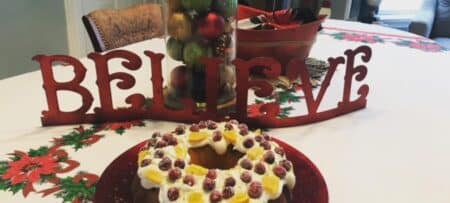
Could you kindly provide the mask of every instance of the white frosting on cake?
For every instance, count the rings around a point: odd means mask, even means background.
[[[284,185],[291,189],[295,186],[295,177],[293,168],[291,163],[287,161],[283,150],[274,142],[266,139],[267,135],[261,135],[260,131],[249,131],[243,135],[240,133],[240,129],[246,129],[246,126],[239,125],[236,121],[225,123],[215,123],[218,128],[212,129],[204,128],[197,130],[199,128],[186,129],[181,133],[171,132],[171,136],[166,135],[172,139],[176,140],[175,144],[164,146],[164,142],[162,136],[156,136],[150,140],[148,146],[139,153],[138,163],[139,167],[137,173],[140,179],[142,187],[146,189],[159,188],[159,200],[161,203],[176,202],[188,202],[199,201],[193,196],[197,195],[205,202],[210,202],[210,196],[212,191],[218,191],[223,195],[222,191],[225,189],[225,180],[230,177],[234,178],[236,184],[232,187],[234,192],[233,196],[226,198],[222,197],[222,202],[227,202],[238,203],[242,201],[247,202],[254,202],[265,203],[272,199],[277,199],[282,193]],[[225,170],[215,169],[217,175],[215,179],[215,186],[213,190],[207,192],[203,187],[203,183],[209,170],[193,164],[189,164],[191,157],[189,156],[188,149],[209,146],[216,151],[218,155],[226,153],[229,145],[233,145],[233,149],[245,154],[239,160],[235,167]],[[185,166],[184,168],[177,167],[181,170],[181,176],[173,182],[169,177],[169,170],[177,168],[173,163],[178,159],[184,160]],[[251,197],[249,190],[250,184],[256,182],[262,184],[262,192],[256,197]],[[190,186],[182,181],[188,175],[193,175],[196,184]],[[172,160],[169,169],[165,168],[161,169],[160,164],[163,158]],[[241,179],[241,174],[247,171],[251,174],[251,180],[248,184]],[[264,174],[255,173],[255,167],[257,163],[263,164],[265,169]],[[251,171],[244,168],[239,164],[244,160],[249,160],[252,164]],[[169,199],[169,191],[172,187],[179,191],[177,198]],[[265,153],[273,153],[273,162],[269,161],[265,161]],[[222,135],[220,140],[214,140],[214,131],[220,131]],[[244,141],[248,139],[253,140],[253,145],[249,148],[244,145]],[[281,170],[284,169],[284,175],[275,174],[274,169],[276,167]],[[259,143],[267,142],[266,149]],[[226,128],[225,124],[233,126],[231,130]],[[283,166],[289,165],[289,167],[283,167],[282,162],[286,165]],[[208,124],[213,122],[211,120],[205,123]],[[267,144],[271,146],[269,150]],[[156,153],[160,153],[159,157]]]

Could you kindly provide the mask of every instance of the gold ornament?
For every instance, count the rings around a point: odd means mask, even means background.
[[[169,35],[179,40],[185,41],[191,37],[192,35],[192,24],[190,19],[186,14],[179,12],[175,12],[169,17],[168,24],[168,31]]]

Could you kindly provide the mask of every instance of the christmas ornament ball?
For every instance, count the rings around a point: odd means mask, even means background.
[[[178,66],[171,71],[170,78],[170,87],[176,90],[177,92],[182,91],[187,91],[189,86],[189,83],[191,79],[191,71],[185,66]]]
[[[169,35],[175,38],[176,39],[184,41],[188,39],[192,36],[192,24],[190,18],[185,14],[180,12],[176,12],[171,14],[168,20],[168,24],[167,27]]]
[[[202,36],[208,39],[212,39],[216,38],[221,35],[224,31],[225,27],[225,21],[223,17],[218,14],[214,12],[210,12],[205,18],[200,21],[198,30]]]
[[[182,61],[183,57],[183,52],[184,42],[180,40],[174,39],[176,38],[171,37],[167,42],[166,46],[168,55],[174,59],[178,61]]]
[[[232,16],[235,16],[237,11],[238,1],[236,0],[216,0],[213,2],[213,6],[214,10],[218,11],[220,14],[226,18],[228,18]]]
[[[183,7],[187,10],[191,10],[201,13],[207,12],[210,8],[212,3],[212,0],[181,0],[181,3]]]
[[[189,66],[194,67],[201,66],[201,61],[200,61],[202,57],[210,57],[212,54],[212,50],[208,47],[200,44],[196,42],[190,42],[185,45],[183,52],[183,58],[185,63]]]

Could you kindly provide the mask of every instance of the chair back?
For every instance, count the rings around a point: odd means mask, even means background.
[[[432,37],[445,37],[450,38],[450,0],[438,0],[437,3],[435,18],[432,33]]]
[[[82,17],[83,22],[90,38],[95,51],[100,52],[124,46],[130,44],[161,36],[163,35],[163,18],[161,5],[148,3],[146,4],[140,4],[130,7],[122,9],[103,9],[94,11]]]

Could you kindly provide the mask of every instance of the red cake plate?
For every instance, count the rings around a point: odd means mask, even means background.
[[[137,170],[137,156],[139,149],[145,145],[144,141],[123,153],[108,166],[101,176],[97,185],[94,203],[132,203],[131,184]],[[291,146],[275,138],[273,140],[286,150],[287,158],[293,163],[296,177],[296,185],[293,191],[293,199],[292,203],[328,203],[328,193],[325,181],[321,174],[314,164],[303,154]]]

